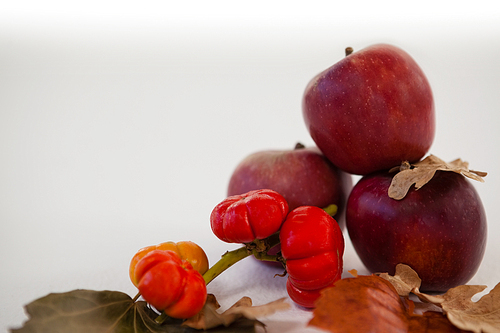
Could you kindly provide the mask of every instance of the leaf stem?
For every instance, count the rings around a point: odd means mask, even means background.
[[[164,313],[166,312],[161,312],[161,313],[155,320],[155,322],[161,325],[162,324],[166,321],[165,320],[169,318],[169,316]]]
[[[134,303],[138,300],[141,295],[141,294],[139,291],[132,300],[133,304]]]

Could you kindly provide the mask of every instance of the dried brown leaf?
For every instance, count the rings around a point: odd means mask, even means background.
[[[404,162],[402,166],[398,168],[400,170],[393,178],[388,191],[389,196],[394,199],[399,200],[404,198],[413,184],[415,184],[416,191],[432,179],[436,171],[449,171],[458,173],[469,178],[480,182],[484,182],[483,178],[488,174],[485,172],[470,170],[468,162],[457,159],[451,162],[447,163],[434,155],[429,155],[428,157],[410,166],[408,162]]]
[[[257,306],[241,307],[232,310],[232,312],[239,313],[244,317],[250,319],[256,319],[260,317],[268,316],[278,311],[286,310],[290,308],[290,304],[285,302],[286,298],[283,298],[263,305]]]
[[[408,289],[422,301],[430,303],[440,307],[450,322],[457,327],[463,330],[468,330],[474,332],[500,333],[500,283],[495,286],[490,292],[482,297],[476,302],[472,301],[473,296],[485,290],[487,286],[471,285],[464,285],[452,288],[442,295],[428,295],[419,291],[418,275],[408,266],[400,264],[397,267],[395,275],[392,277],[384,273],[378,275],[386,279],[392,283],[397,290],[400,286],[401,296],[407,295]]]
[[[222,313],[217,312],[218,307],[215,297],[209,297],[203,309],[195,316],[186,320],[183,325],[196,329],[203,330],[211,329],[215,327],[222,326],[226,327],[243,318],[255,321],[255,324],[264,325],[255,319],[257,318],[270,315],[278,311],[285,310],[291,306],[287,303],[285,303],[285,298],[259,306],[252,306],[252,300],[248,297],[244,297],[239,300],[228,309]]]
[[[448,290],[445,294],[436,296],[421,293],[417,295],[421,300],[431,302],[441,307],[448,318],[454,325],[462,329],[480,333],[481,332],[500,332],[500,282],[487,294],[482,297],[476,302],[472,301],[472,297],[486,289],[486,286],[470,285],[463,285]]]
[[[400,296],[404,297],[408,297],[411,292],[416,289],[420,288],[421,280],[416,272],[408,266],[403,264],[398,264],[396,267],[394,276],[392,276],[387,273],[377,273],[377,275],[389,281],[395,288]]]

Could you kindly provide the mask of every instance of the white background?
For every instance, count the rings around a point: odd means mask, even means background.
[[[213,264],[224,252],[237,246],[220,242],[210,230],[208,217],[213,207],[224,198],[228,179],[236,164],[248,154],[259,150],[292,148],[297,141],[312,145],[301,116],[301,97],[306,84],[316,74],[342,58],[346,45],[358,50],[374,43],[391,43],[405,49],[421,65],[433,88],[437,115],[437,134],[430,152],[448,161],[459,157],[470,162],[471,168],[489,172],[485,183],[475,183],[487,211],[489,230],[487,252],[479,271],[469,284],[484,284],[491,288],[500,281],[498,215],[500,119],[500,16],[498,10],[481,1],[466,4],[440,5],[434,1],[419,1],[404,6],[397,2],[309,2],[305,3],[258,1],[236,6],[233,1],[185,1],[181,4],[88,1],[80,5],[67,2],[12,2],[2,5],[0,16],[0,257],[0,328],[20,326],[26,318],[22,306],[51,292],[62,292],[80,288],[119,290],[134,296],[136,292],[128,277],[128,264],[136,249],[165,241],[193,240],[204,248]],[[258,305],[285,296],[285,278],[272,278],[276,271],[247,258],[208,285],[224,309],[246,294]],[[293,306],[291,310],[263,319],[270,332],[303,331],[312,313]],[[346,236],[345,275],[350,268],[366,273]]]

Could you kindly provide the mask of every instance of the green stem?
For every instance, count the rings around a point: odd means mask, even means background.
[[[259,260],[264,261],[280,261],[279,256],[277,255],[270,255],[266,253],[262,252],[256,252],[258,253],[253,253],[254,257]]]
[[[161,325],[162,324],[166,321],[165,320],[169,318],[169,316],[164,313],[166,312],[161,312],[161,313],[155,320],[155,322]]]
[[[251,255],[252,255],[257,259],[267,261],[280,261],[279,256],[269,255],[267,253],[270,249],[280,243],[279,237],[279,233],[276,233],[265,239],[261,240],[256,240],[250,243],[244,244],[246,245],[235,250],[227,252],[203,275],[204,280],[207,285],[214,279],[230,267],[239,261]]]
[[[331,216],[333,216],[337,213],[338,209],[337,205],[333,204],[330,204],[330,205],[322,209],[326,212]]]
[[[203,276],[204,280],[207,285],[214,279],[227,269],[239,261],[247,257],[253,253],[248,250],[246,246],[227,252],[223,255],[220,260],[211,267]]]

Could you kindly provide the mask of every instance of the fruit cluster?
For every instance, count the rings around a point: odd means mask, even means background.
[[[421,290],[442,291],[467,282],[476,272],[484,255],[486,236],[486,217],[481,201],[472,184],[458,172],[437,171],[433,165],[422,168],[427,184],[421,188],[411,187],[403,198],[394,199],[388,195],[396,170],[409,170],[427,154],[433,142],[435,127],[434,103],[431,88],[422,70],[406,52],[391,45],[375,45],[357,52],[346,51],[346,57],[311,80],[305,90],[302,104],[305,123],[317,147],[305,147],[299,144],[291,151],[264,151],[251,154],[236,167],[229,181],[227,197],[214,208],[210,216],[212,232],[224,242],[244,244],[242,248],[227,253],[209,269],[207,257],[199,246],[191,242],[165,243],[140,250],[131,261],[129,276],[147,302],[171,317],[186,318],[199,312],[207,296],[206,285],[235,262],[251,255],[260,260],[277,262],[283,265],[288,276],[286,287],[290,298],[303,307],[312,308],[322,289],[332,285],[341,278],[343,267],[344,241],[342,230],[346,228],[357,254],[370,271],[394,274],[396,265],[401,263],[411,266],[422,279]],[[363,176],[353,187],[351,174]]]
[[[229,196],[214,208],[210,217],[211,226],[215,235],[224,242],[233,243],[243,243],[244,247],[238,250],[242,255],[230,256],[224,255],[220,261],[208,270],[208,260],[202,248],[191,242],[169,242],[140,249],[132,259],[130,265],[130,278],[145,300],[157,309],[174,318],[189,318],[201,310],[207,296],[205,285],[237,261],[252,254],[258,259],[279,262],[284,265],[288,274],[287,289],[291,299],[301,306],[311,308],[318,297],[321,289],[331,285],[341,277],[343,265],[344,239],[338,223],[323,209],[313,206],[300,206],[289,212],[288,203],[282,195],[272,190],[265,189],[251,191],[241,195]],[[282,254],[268,255],[269,250],[278,243],[282,245]]]

